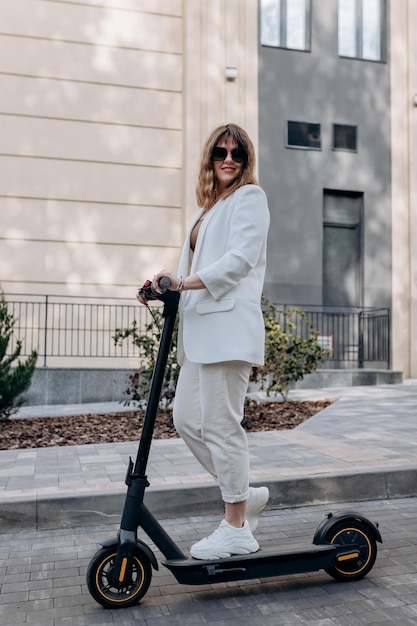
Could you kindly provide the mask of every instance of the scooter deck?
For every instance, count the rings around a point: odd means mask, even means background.
[[[337,559],[343,552],[347,555],[351,554],[354,550],[353,546],[343,547],[333,544],[292,547],[277,553],[274,549],[262,549],[255,553],[247,555],[239,555],[217,560],[178,559],[165,561],[161,563],[171,571],[179,583],[197,585],[211,583],[250,579],[263,578],[316,571],[323,569],[334,567]]]

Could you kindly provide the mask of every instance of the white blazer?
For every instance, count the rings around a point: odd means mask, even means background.
[[[190,361],[200,363],[211,363],[235,360],[241,360],[258,365],[264,364],[265,329],[261,308],[261,300],[266,264],[266,244],[270,218],[266,195],[258,185],[245,185],[224,200],[219,200],[208,213],[201,224],[194,253],[190,250],[190,234],[203,211],[199,212],[185,240],[179,266],[179,274],[185,276],[196,273],[204,284],[206,289],[185,291],[181,295],[179,310],[178,359],[181,365],[185,354]]]

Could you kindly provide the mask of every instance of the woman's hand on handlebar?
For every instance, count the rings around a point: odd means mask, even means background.
[[[169,278],[170,283],[164,290],[168,289],[176,291],[180,282],[180,278],[173,274],[165,270],[163,270],[156,274],[153,278],[152,282],[146,281],[143,287],[139,289],[136,296],[138,301],[142,304],[147,305],[149,300],[145,297],[146,291],[144,291],[144,287],[148,288],[150,287],[152,291],[159,293],[163,293],[159,285],[159,281],[163,278]]]
[[[139,287],[137,294],[136,295],[137,300],[142,304],[145,305],[149,304],[148,303],[148,301],[143,298],[140,292],[141,291]]]
[[[176,291],[180,283],[180,277],[165,270],[161,270],[160,272],[153,277],[152,283],[156,291],[159,291],[159,282],[161,278],[166,277],[170,280],[170,284],[168,289],[172,291]]]

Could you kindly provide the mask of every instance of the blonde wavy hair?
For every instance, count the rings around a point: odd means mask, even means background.
[[[247,184],[259,184],[254,176],[255,158],[255,153],[253,144],[245,130],[236,124],[230,123],[216,128],[212,131],[203,147],[196,187],[196,197],[198,206],[207,210],[215,204],[219,198],[223,199],[229,196],[240,187]],[[234,140],[238,147],[243,149],[247,152],[248,158],[242,169],[240,176],[217,198],[216,194],[213,163],[211,159],[212,152],[219,142],[228,138]]]

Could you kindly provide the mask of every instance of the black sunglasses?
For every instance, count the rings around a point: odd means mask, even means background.
[[[245,163],[248,159],[248,155],[245,149],[241,148],[235,148],[229,152],[232,158],[235,163]],[[229,153],[227,149],[223,147],[214,147],[211,156],[211,161],[224,161],[227,157]]]

